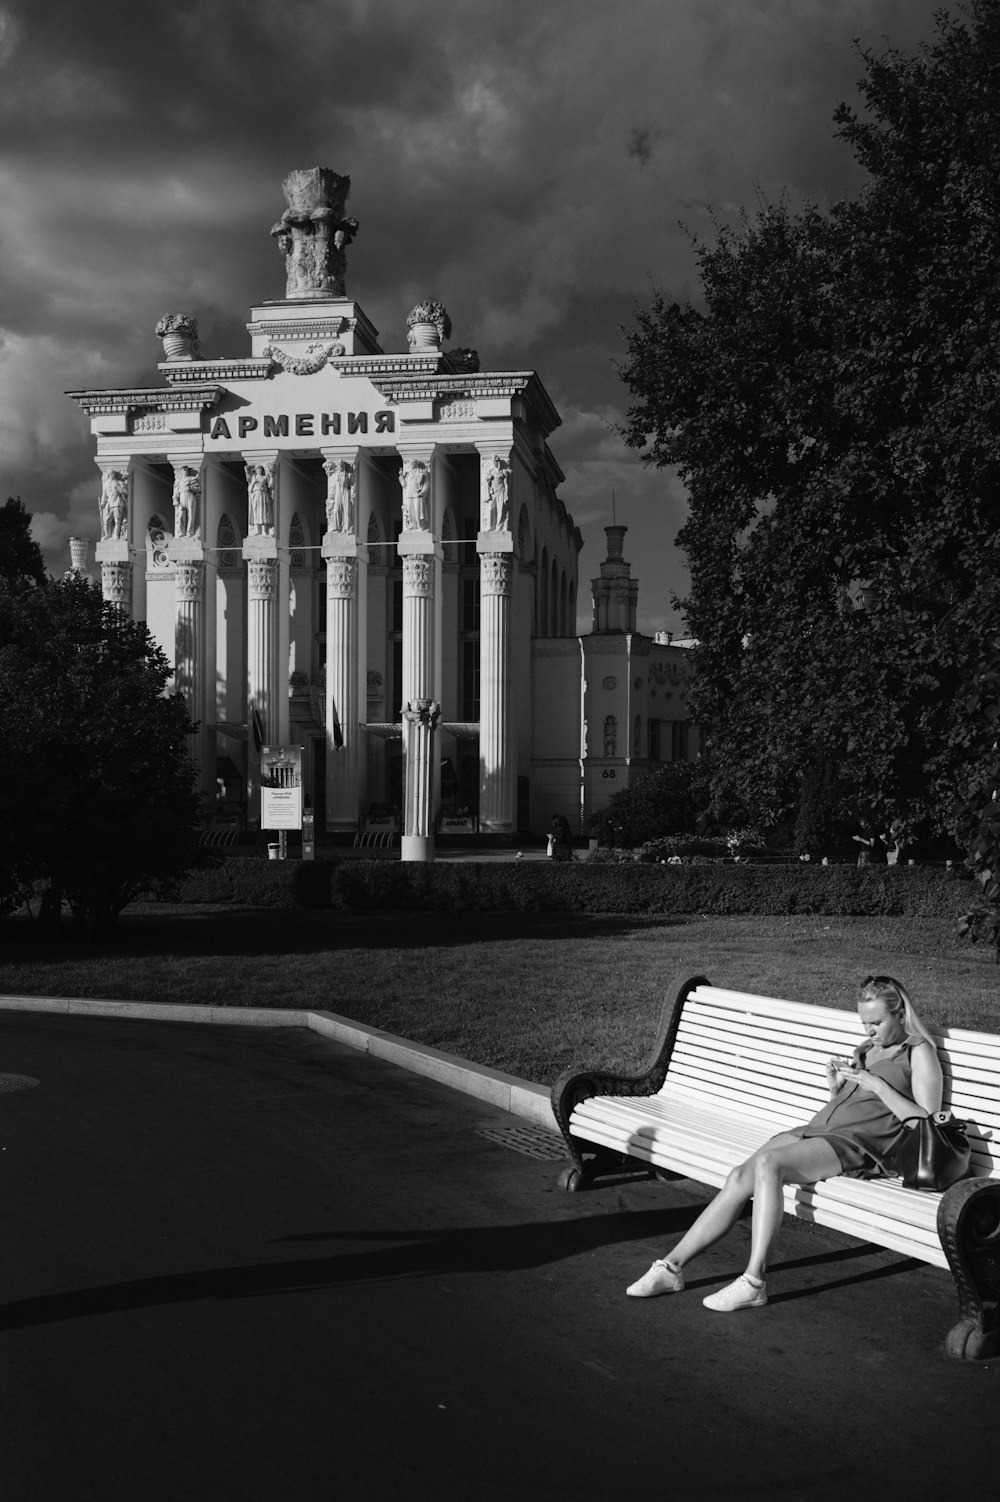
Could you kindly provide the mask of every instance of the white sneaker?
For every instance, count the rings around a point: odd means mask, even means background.
[[[703,1303],[705,1307],[718,1312],[734,1312],[741,1309],[761,1307],[768,1303],[765,1284],[755,1285],[744,1275],[740,1275],[737,1279],[717,1292],[704,1298]]]
[[[680,1292],[684,1290],[684,1280],[683,1273],[670,1267],[664,1259],[656,1259],[646,1273],[626,1290],[628,1296],[639,1297],[649,1297],[667,1293]]]

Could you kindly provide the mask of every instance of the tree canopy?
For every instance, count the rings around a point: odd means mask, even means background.
[[[954,798],[978,795],[984,773],[972,753],[982,736],[969,711],[969,686],[985,669],[985,624],[996,617],[1000,572],[1000,9],[988,0],[971,0],[961,21],[939,13],[933,38],[911,55],[863,51],[862,114],[843,104],[835,113],[838,134],[868,172],[860,195],[827,209],[767,204],[696,248],[702,287],[701,305],[678,305],[659,293],[627,332],[628,357],[621,374],[632,395],[624,437],[649,463],[675,468],[689,489],[690,514],[678,538],[690,563],[691,589],[682,605],[697,645],[692,711],[707,729],[705,768],[717,810],[757,823],[797,822],[805,849],[826,820],[896,817],[955,832]]]
[[[99,589],[80,577],[26,587],[0,581],[0,705],[8,770],[0,786],[0,897],[8,902],[33,890],[49,893],[49,909],[57,912],[63,897],[88,930],[108,925],[139,892],[183,871],[198,859],[198,802],[186,739],[192,727],[181,699],[163,695],[171,668],[144,626],[103,601]]]
[[[11,583],[24,582],[41,583],[45,578],[44,559],[40,548],[31,535],[31,517],[20,498],[10,497],[0,509],[0,579]]]

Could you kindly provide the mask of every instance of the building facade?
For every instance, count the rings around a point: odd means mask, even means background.
[[[451,325],[443,305],[429,300],[411,310],[407,350],[386,354],[362,309],[345,294],[345,254],[359,226],[344,213],[350,179],[313,168],[285,179],[287,207],[272,231],[285,262],[286,296],[251,308],[248,355],[223,360],[201,354],[192,317],[166,314],[157,327],[164,351],[156,387],[69,392],[90,420],[101,478],[97,559],[104,596],[146,623],[174,665],[174,684],[198,725],[193,747],[206,795],[214,801],[221,776],[227,804],[252,826],[259,815],[253,784],[258,743],[302,745],[304,786],[319,828],[346,835],[379,818],[426,835],[441,821],[499,836],[546,825],[569,783],[551,772],[569,747],[578,772],[574,824],[590,809],[595,770],[581,792],[582,766],[590,757],[580,727],[590,702],[580,689],[581,646],[576,634],[578,560],[582,539],[556,490],[564,478],[547,444],[560,419],[534,371],[482,372],[475,351],[447,348]],[[628,638],[628,683],[644,640],[621,621],[618,585],[601,595],[595,639]],[[410,807],[406,761],[422,725],[429,733],[425,786]],[[604,762],[617,769],[632,736],[633,700],[607,708],[623,726]],[[549,698],[556,663],[576,676]],[[575,701],[572,720],[557,731],[552,725]]]

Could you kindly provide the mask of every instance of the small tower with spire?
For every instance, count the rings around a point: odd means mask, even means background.
[[[607,557],[600,565],[600,577],[592,580],[593,614],[593,634],[636,633],[638,581],[630,578],[630,565],[623,557],[623,545],[627,527],[618,523],[604,528],[607,541]]]

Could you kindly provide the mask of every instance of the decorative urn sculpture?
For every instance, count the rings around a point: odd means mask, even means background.
[[[182,313],[169,313],[162,316],[157,323],[155,333],[162,341],[166,360],[191,360],[200,356],[198,341],[198,328],[196,319]]]
[[[443,342],[451,336],[452,328],[451,320],[442,303],[432,300],[425,300],[415,306],[407,317],[409,353],[439,352]]]

